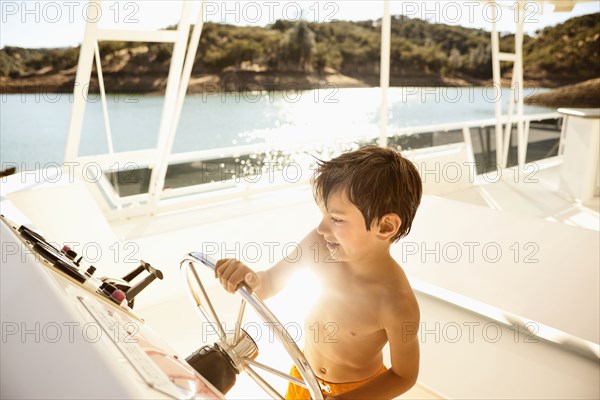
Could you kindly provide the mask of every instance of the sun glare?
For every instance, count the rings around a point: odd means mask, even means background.
[[[267,304],[278,317],[283,321],[293,321],[302,325],[309,311],[315,304],[321,293],[322,288],[321,283],[314,273],[307,269],[303,269],[292,276],[285,289],[273,299],[269,300]]]

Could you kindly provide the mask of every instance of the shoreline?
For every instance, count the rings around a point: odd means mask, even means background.
[[[379,75],[348,76],[336,72],[320,73],[233,71],[226,71],[219,74],[198,74],[191,76],[186,94],[193,94],[262,91],[287,91],[325,89],[379,87]],[[55,74],[35,75],[21,78],[0,77],[0,94],[74,93],[75,73],[57,73]],[[156,75],[135,76],[119,74],[105,74],[105,84],[107,93],[163,94],[166,86],[166,76]],[[390,76],[390,87],[457,87],[492,86],[492,80],[480,80],[469,77],[455,76],[443,76],[439,74],[419,74],[412,73],[401,76]],[[554,88],[573,83],[547,79],[525,79],[525,87],[535,87]],[[90,92],[98,92],[97,80],[94,76],[90,82]],[[510,78],[503,79],[503,86],[509,87],[511,83]]]

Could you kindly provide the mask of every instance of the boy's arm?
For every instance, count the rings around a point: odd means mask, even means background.
[[[320,246],[321,248],[318,254],[324,253],[325,243],[320,235],[314,230],[306,235],[288,256],[281,260],[268,270],[264,271],[258,272],[261,282],[261,287],[258,293],[263,299],[274,296],[282,290],[286,285],[291,276],[298,271],[315,263],[313,255],[315,255],[314,246]],[[266,287],[262,287],[264,282]]]
[[[394,398],[409,390],[416,383],[419,370],[419,361],[420,357],[418,336],[419,318],[419,310],[415,300],[414,305],[409,305],[407,310],[399,310],[400,306],[393,306],[392,310],[384,311],[385,327],[389,342],[391,358],[391,368],[359,388],[328,398],[345,400],[354,399],[389,399]]]
[[[264,271],[255,272],[240,261],[232,259],[227,259],[219,260],[216,265],[216,275],[225,289],[233,293],[243,281],[252,289],[264,300],[275,295],[284,288],[290,277],[297,271],[315,262],[312,256],[315,252],[313,246],[320,246],[323,248],[317,254],[324,254],[325,243],[321,237],[314,229],[298,244],[288,256],[281,260],[268,270]]]

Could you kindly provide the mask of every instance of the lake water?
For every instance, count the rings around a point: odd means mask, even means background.
[[[284,146],[296,143],[318,143],[328,139],[378,135],[380,88],[358,88],[303,91],[237,93],[187,96],[174,144],[174,153],[264,142],[280,143]],[[0,110],[0,161],[3,169],[12,162],[28,169],[63,161],[68,125],[73,99],[71,94],[47,94],[1,95]],[[389,130],[406,127],[489,118],[494,118],[494,103],[498,95],[492,87],[474,87],[450,88],[389,88]],[[163,95],[111,94],[107,98],[115,152],[155,148],[163,102]],[[90,155],[106,153],[107,147],[100,101],[97,95],[90,95],[87,105],[79,155]],[[550,108],[525,106],[526,114],[556,111]],[[502,95],[503,107],[505,111],[509,91],[505,90]],[[527,89],[526,94],[542,91],[545,89]]]

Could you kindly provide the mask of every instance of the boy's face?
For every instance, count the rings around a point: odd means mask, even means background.
[[[376,251],[380,251],[382,243],[376,236],[376,226],[372,226],[371,230],[367,231],[364,218],[360,211],[355,205],[351,203],[344,190],[340,190],[330,195],[325,209],[323,202],[318,202],[323,217],[317,229],[317,233],[323,236],[327,243],[327,247],[332,258],[337,261],[345,261],[349,262],[367,259]]]

